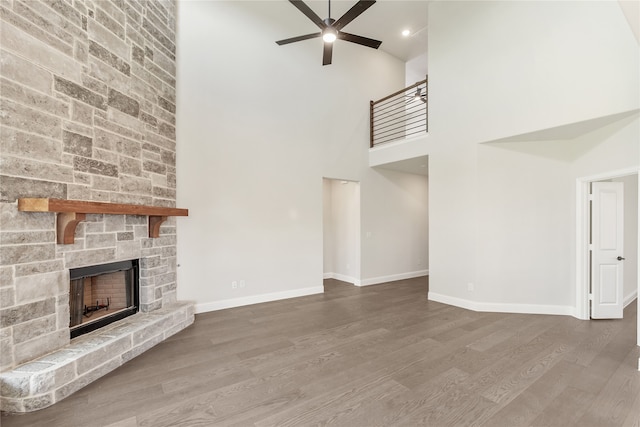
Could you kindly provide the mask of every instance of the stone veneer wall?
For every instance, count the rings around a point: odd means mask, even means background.
[[[160,238],[147,238],[147,218],[142,216],[90,215],[78,227],[74,245],[56,245],[54,213],[18,213],[16,199],[22,197],[43,197],[166,206],[175,206],[175,2],[168,0],[1,0],[0,5],[0,243],[0,369],[5,371],[69,344],[69,268],[136,258],[141,258],[141,311],[150,312],[176,302],[176,251],[175,218],[162,225]]]

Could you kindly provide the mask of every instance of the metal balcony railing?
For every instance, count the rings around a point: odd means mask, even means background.
[[[422,133],[426,133],[428,129],[428,98],[427,85],[428,77],[426,79],[376,101],[370,101],[370,148],[386,143],[405,139]]]

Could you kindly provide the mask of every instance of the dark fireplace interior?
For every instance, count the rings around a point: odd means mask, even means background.
[[[138,260],[130,260],[80,268],[70,270],[70,325],[71,339],[100,328],[138,312],[139,302],[138,279],[139,275]]]

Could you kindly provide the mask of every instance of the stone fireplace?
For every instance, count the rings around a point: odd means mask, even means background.
[[[0,26],[0,255],[0,409],[10,412],[23,412],[48,407],[194,322],[193,304],[177,301],[176,262],[176,219],[171,217],[160,225],[158,238],[149,238],[149,219],[147,215],[90,213],[76,226],[73,244],[57,244],[56,212],[19,212],[18,198],[48,198],[167,207],[175,207],[176,193],[175,148],[175,3],[171,0],[120,0],[114,1],[66,0],[55,2],[9,2],[3,5]],[[139,260],[138,313],[72,339],[70,323],[71,270],[130,260]]]

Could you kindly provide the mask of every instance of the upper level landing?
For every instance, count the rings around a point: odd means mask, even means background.
[[[428,175],[428,142],[429,136],[427,132],[423,133],[389,143],[376,146],[369,150],[369,166],[382,168],[423,175]]]

